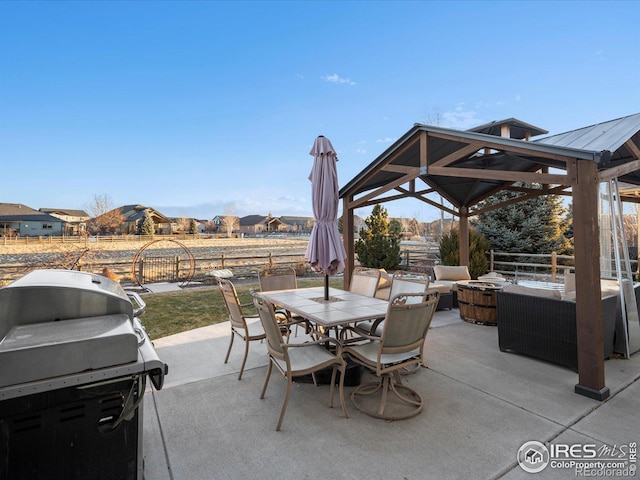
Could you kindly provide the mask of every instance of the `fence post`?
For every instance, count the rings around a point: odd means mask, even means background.
[[[180,270],[180,258],[181,257],[177,256],[175,258],[175,277],[176,281],[180,278],[179,274]]]
[[[273,256],[272,252],[269,252],[268,258],[268,262],[269,268],[272,268],[274,264],[273,261]]]
[[[410,264],[410,254],[409,250],[405,250],[405,261],[406,269],[409,270]]]
[[[552,280],[554,283],[556,279],[557,267],[557,252],[553,251],[551,254],[551,268]]]
[[[225,255],[226,254],[222,253],[221,258],[221,268],[224,269],[225,267]]]
[[[489,271],[492,272],[494,271],[494,251],[492,248],[490,251],[490,264]]]

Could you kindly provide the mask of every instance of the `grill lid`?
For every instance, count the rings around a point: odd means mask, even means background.
[[[119,283],[102,276],[85,272],[52,269],[50,270],[34,270],[0,290],[0,338],[4,337],[11,328],[20,325],[117,314],[126,314],[132,323],[134,316],[131,302]]]

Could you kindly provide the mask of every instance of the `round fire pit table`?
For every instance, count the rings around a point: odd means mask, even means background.
[[[477,281],[472,281],[465,284],[457,284],[457,295],[460,317],[467,322],[484,325],[497,325],[496,296],[496,292],[502,290],[502,286],[487,282]]]

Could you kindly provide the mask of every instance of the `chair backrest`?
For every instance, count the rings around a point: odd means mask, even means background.
[[[258,277],[261,291],[269,291],[291,289],[297,288],[297,280],[295,270],[289,267],[284,267],[282,268],[271,268],[260,271]]]
[[[438,302],[439,296],[437,292],[423,293],[401,293],[391,299],[383,325],[383,329],[380,340],[379,354],[403,353],[418,349],[422,357],[422,346],[424,342]],[[411,297],[418,297],[417,301]]]
[[[273,305],[258,294],[254,294],[252,299],[257,310],[264,330],[266,335],[267,343],[267,347],[270,354],[280,359],[284,359],[285,353],[282,347],[283,339],[283,334],[278,322]]]
[[[354,293],[371,297],[374,297],[377,289],[380,277],[380,271],[376,269],[355,268],[352,276],[349,291]]]
[[[223,279],[218,279],[219,286],[224,302],[229,314],[229,319],[232,325],[233,326],[239,328],[246,328],[246,322],[244,318],[240,304],[235,287],[229,280]]]
[[[429,286],[429,278],[426,276],[414,275],[401,273],[397,273],[393,275],[389,297],[391,299],[392,299],[399,294],[404,293],[425,293]],[[418,303],[422,301],[420,296],[412,296],[407,298],[407,302]]]

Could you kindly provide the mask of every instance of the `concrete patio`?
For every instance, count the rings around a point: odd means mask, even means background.
[[[403,380],[421,393],[426,404],[422,413],[412,419],[389,423],[360,413],[348,399],[353,387],[345,387],[349,419],[345,419],[340,408],[329,409],[329,386],[295,383],[281,432],[275,430],[285,391],[285,380],[274,371],[264,400],[258,399],[266,370],[266,345],[256,342],[251,345],[246,369],[242,381],[237,380],[244,347],[236,340],[228,365],[223,363],[229,340],[229,323],[214,325],[154,341],[161,359],[170,366],[163,390],[146,392],[144,403],[145,480],[248,479],[463,479],[573,478],[576,470],[547,467],[538,474],[527,473],[517,464],[517,450],[527,441],[618,447],[640,441],[640,353],[628,360],[614,359],[606,361],[606,382],[612,396],[602,403],[573,393],[578,377],[576,372],[524,356],[499,352],[497,328],[463,322],[455,310],[437,312],[426,341],[426,367]]]

